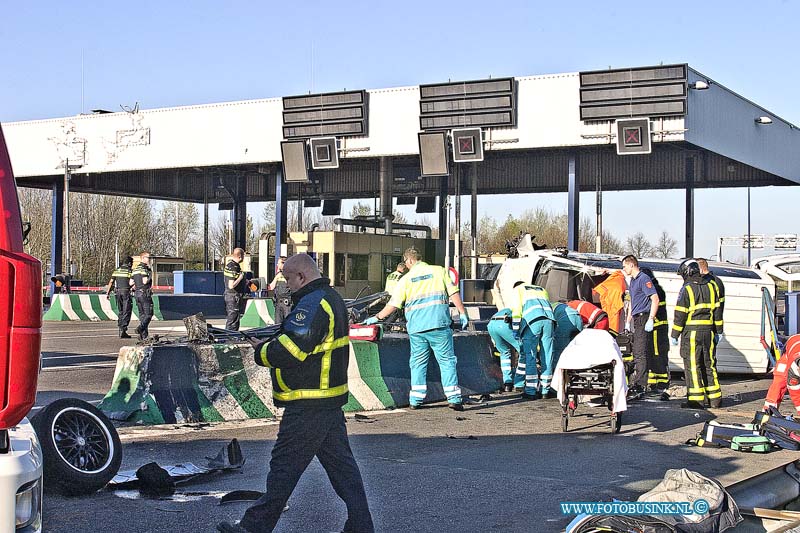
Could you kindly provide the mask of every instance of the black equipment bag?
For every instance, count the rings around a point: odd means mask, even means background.
[[[734,437],[746,436],[750,437],[759,435],[759,426],[755,424],[722,424],[715,421],[707,421],[704,425],[702,431],[698,433],[694,439],[691,439],[686,443],[703,447],[723,447],[730,448]]]
[[[756,412],[752,423],[759,425],[762,433],[782,448],[796,451],[800,450],[800,422],[788,419],[783,416],[774,409],[770,413]]]

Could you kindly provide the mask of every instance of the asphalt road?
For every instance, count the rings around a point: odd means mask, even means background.
[[[556,400],[522,401],[517,394],[503,394],[458,414],[438,404],[418,411],[397,411],[347,419],[352,448],[361,468],[378,531],[463,532],[545,532],[562,530],[572,517],[561,515],[559,502],[629,500],[654,487],[669,468],[689,468],[727,484],[798,457],[787,451],[758,455],[684,445],[715,414],[679,409],[679,399],[668,402],[640,402],[629,407],[620,435],[609,435],[606,408],[579,407],[568,434],[560,431],[560,408]],[[44,502],[45,532],[70,532],[95,530],[150,532],[174,531],[211,532],[219,520],[239,518],[247,504],[218,505],[221,494],[234,489],[263,489],[269,454],[277,433],[276,423],[253,421],[216,425],[121,428],[124,447],[123,471],[154,461],[164,465],[186,462],[202,463],[233,437],[239,439],[247,461],[241,472],[218,474],[180,487],[179,495],[164,500],[140,498],[136,492],[102,491],[88,497],[68,498],[47,494]],[[121,345],[132,343],[117,338],[114,324],[88,323],[47,323],[43,346],[44,368],[40,378],[39,404],[68,395],[98,402],[111,384],[115,355]],[[276,532],[339,532],[347,515],[343,503],[336,497],[320,465],[315,461],[300,481]],[[723,409],[717,414],[720,421],[741,422],[760,406],[770,380],[746,377],[723,380]],[[157,323],[153,328],[173,328],[173,335],[180,336],[181,324]]]

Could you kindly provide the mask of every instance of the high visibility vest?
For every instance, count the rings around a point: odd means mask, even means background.
[[[388,305],[400,309],[404,307],[408,333],[418,333],[434,329],[451,326],[452,321],[449,308],[449,297],[459,292],[458,288],[453,284],[446,270],[442,267],[419,261],[398,281]]]
[[[589,328],[594,328],[598,321],[604,317],[607,317],[607,313],[592,303],[587,301],[579,300],[573,300],[566,303],[578,312],[585,326]]]
[[[399,280],[403,277],[403,273],[398,271],[394,271],[387,276],[385,284],[385,291],[391,294],[396,287]]]
[[[512,309],[512,318],[515,329],[520,327],[524,323],[529,324],[539,319],[543,318],[555,320],[547,291],[543,288],[538,286],[526,284],[522,284],[516,287],[515,292],[516,297]]]

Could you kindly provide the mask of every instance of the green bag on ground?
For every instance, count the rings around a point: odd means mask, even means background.
[[[731,449],[736,451],[756,453],[767,453],[773,450],[773,444],[766,436],[760,435],[740,435],[732,438],[730,446]]]

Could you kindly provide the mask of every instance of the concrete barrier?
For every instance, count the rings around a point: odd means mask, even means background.
[[[241,328],[256,328],[274,324],[274,303],[272,299],[262,298],[247,299],[245,311],[241,319],[240,324]]]
[[[118,312],[116,300],[113,296],[109,299],[103,294],[56,294],[52,300],[49,308],[43,316],[43,320],[50,321],[116,321]],[[211,295],[183,295],[157,294],[153,296],[154,314],[153,320],[179,320],[185,317],[201,312],[207,317],[225,317],[225,311],[223,296]],[[132,319],[138,320],[139,310],[134,298],[132,313]]]
[[[196,345],[165,345],[123,347],[120,352],[111,389],[98,407],[112,419],[145,424],[200,422],[274,417],[281,414],[272,401],[270,370],[255,365],[251,345],[214,344]],[[378,343],[354,341],[350,344],[349,386],[350,392],[345,411],[366,411],[407,406],[410,381],[408,336],[401,334],[388,334]],[[488,393],[497,390],[502,382],[499,364],[493,354],[488,335],[480,332],[456,333],[455,340],[460,384],[465,395]],[[428,375],[428,402],[445,400],[440,381],[438,365],[432,360]]]

